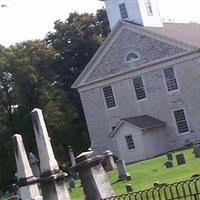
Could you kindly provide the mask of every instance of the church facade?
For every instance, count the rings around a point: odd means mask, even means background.
[[[109,21],[112,31],[75,82],[72,87],[77,88],[80,94],[91,141],[92,149],[99,153],[111,149],[117,157],[123,159],[128,163],[148,158],[176,149],[200,139],[200,106],[199,102],[200,98],[200,24],[188,24],[162,23],[157,5],[155,1],[145,0],[140,1],[118,0],[105,0],[106,7]]]

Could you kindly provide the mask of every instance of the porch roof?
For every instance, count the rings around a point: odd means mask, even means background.
[[[165,122],[154,117],[147,115],[139,115],[141,116],[137,116],[126,118],[122,118],[118,124],[114,129],[110,135],[110,137],[113,137],[117,131],[121,126],[124,123],[128,123],[133,125],[137,127],[143,131],[149,129],[158,127],[166,125],[165,124]]]

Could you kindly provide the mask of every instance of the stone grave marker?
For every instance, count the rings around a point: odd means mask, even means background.
[[[193,152],[195,156],[195,158],[200,158],[200,144],[196,144],[194,145],[193,146]]]
[[[36,181],[38,180],[33,176],[25,150],[23,142],[21,135],[17,134],[15,134],[12,138],[14,150],[15,157],[17,168],[18,183],[20,192],[20,198],[23,200],[41,200],[43,199],[40,195],[38,187]]]
[[[75,157],[72,149],[70,145],[69,147],[69,153],[71,164],[72,167],[76,165]]]
[[[75,166],[76,164],[75,157],[72,149],[70,145],[68,149],[71,165],[71,167]],[[71,168],[69,171],[70,176],[74,177],[75,179],[75,177],[78,178],[78,173],[75,173]]]
[[[183,153],[178,154],[176,156],[177,164],[180,165],[187,163],[186,162],[185,158]]]
[[[71,168],[74,170],[79,173],[79,177],[81,181],[83,188],[86,200],[97,200],[106,198],[110,197],[114,195],[114,192],[109,182],[105,172],[101,163],[103,156],[97,155],[95,155],[93,151],[88,151],[90,152],[84,152],[82,153],[75,159],[77,164],[73,167]]]
[[[133,192],[133,189],[131,184],[126,184],[126,191],[129,192]]]
[[[104,157],[105,155],[104,159],[103,164],[105,171],[110,171],[116,168],[117,167],[114,161],[113,157],[113,153],[109,150],[108,150],[104,152]]]
[[[70,177],[69,182],[69,191],[72,192],[75,187],[75,181],[73,177]]]
[[[29,161],[30,165],[31,168],[34,176],[38,178],[40,177],[40,176],[39,161],[36,157],[31,151],[28,156]]]
[[[168,152],[167,154],[167,158],[168,162],[169,160],[173,161],[173,153],[172,152]]]
[[[171,160],[167,160],[169,161],[166,161],[164,165],[167,167],[165,168],[172,168],[173,166],[173,161]]]
[[[70,198],[64,180],[66,174],[61,171],[55,158],[53,151],[44,120],[41,109],[35,109],[31,112],[33,124],[35,134],[36,142],[38,149],[40,164],[41,176],[41,181],[40,183],[43,196],[44,200],[69,200]]]
[[[121,180],[130,180],[131,178],[130,174],[127,172],[126,167],[124,160],[117,160],[116,163],[118,171],[118,179]]]

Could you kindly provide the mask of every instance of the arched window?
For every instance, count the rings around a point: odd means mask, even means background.
[[[139,57],[136,53],[132,52],[131,52],[127,54],[126,58],[126,62],[131,62],[129,61],[135,60]]]

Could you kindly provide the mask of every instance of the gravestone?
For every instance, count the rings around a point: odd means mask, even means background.
[[[127,172],[126,167],[124,160],[117,160],[116,162],[118,173],[118,179],[121,180],[130,180],[131,178],[130,174]]]
[[[69,147],[69,153],[71,164],[72,167],[76,165],[75,157],[72,149],[70,145]]]
[[[126,184],[126,191],[129,192],[133,192],[133,189],[131,184]]]
[[[183,153],[178,154],[176,156],[177,164],[180,165],[185,164],[186,163],[185,158]]]
[[[58,166],[58,164],[55,158],[46,127],[42,113],[43,112],[39,109],[35,109],[31,112],[33,124],[35,134],[36,142],[38,149],[39,156],[40,160],[41,180],[40,184],[44,200],[68,200],[70,199],[64,180],[66,174],[61,171]]]
[[[76,165],[75,157],[72,149],[70,145],[68,149],[70,158],[71,166],[72,167]],[[76,178],[78,177],[78,173],[76,173],[72,170],[69,170],[69,174],[73,177],[77,177]]]
[[[195,158],[200,158],[200,144],[195,144],[193,147],[193,152],[195,156]]]
[[[113,158],[113,153],[109,150],[108,150],[104,152],[104,157],[105,155],[104,160],[103,162],[105,171],[109,171],[115,169],[116,167],[116,165]]]
[[[69,182],[69,191],[72,192],[75,187],[75,182],[74,178],[70,177]]]
[[[43,199],[40,195],[38,187],[36,181],[37,179],[33,176],[32,171],[29,164],[27,156],[25,150],[23,142],[21,135],[17,134],[15,134],[12,138],[14,150],[15,157],[17,168],[18,184],[20,188],[20,198],[23,200],[41,200]]]
[[[169,161],[166,161],[164,165],[167,167],[165,168],[172,168],[173,166],[173,161],[171,160],[167,160]]]
[[[88,151],[90,152],[84,152],[82,153],[75,159],[77,164],[73,167],[71,168],[74,170],[79,173],[79,177],[81,180],[81,184],[82,184],[86,200],[97,200],[107,198],[114,195],[114,193],[106,175],[106,174],[101,163],[103,156],[97,155],[95,155],[93,151]]]
[[[168,152],[167,154],[167,158],[168,162],[169,160],[173,161],[173,153],[172,152]]]
[[[28,156],[30,165],[31,168],[34,176],[38,178],[40,177],[40,176],[39,161],[31,151]]]

